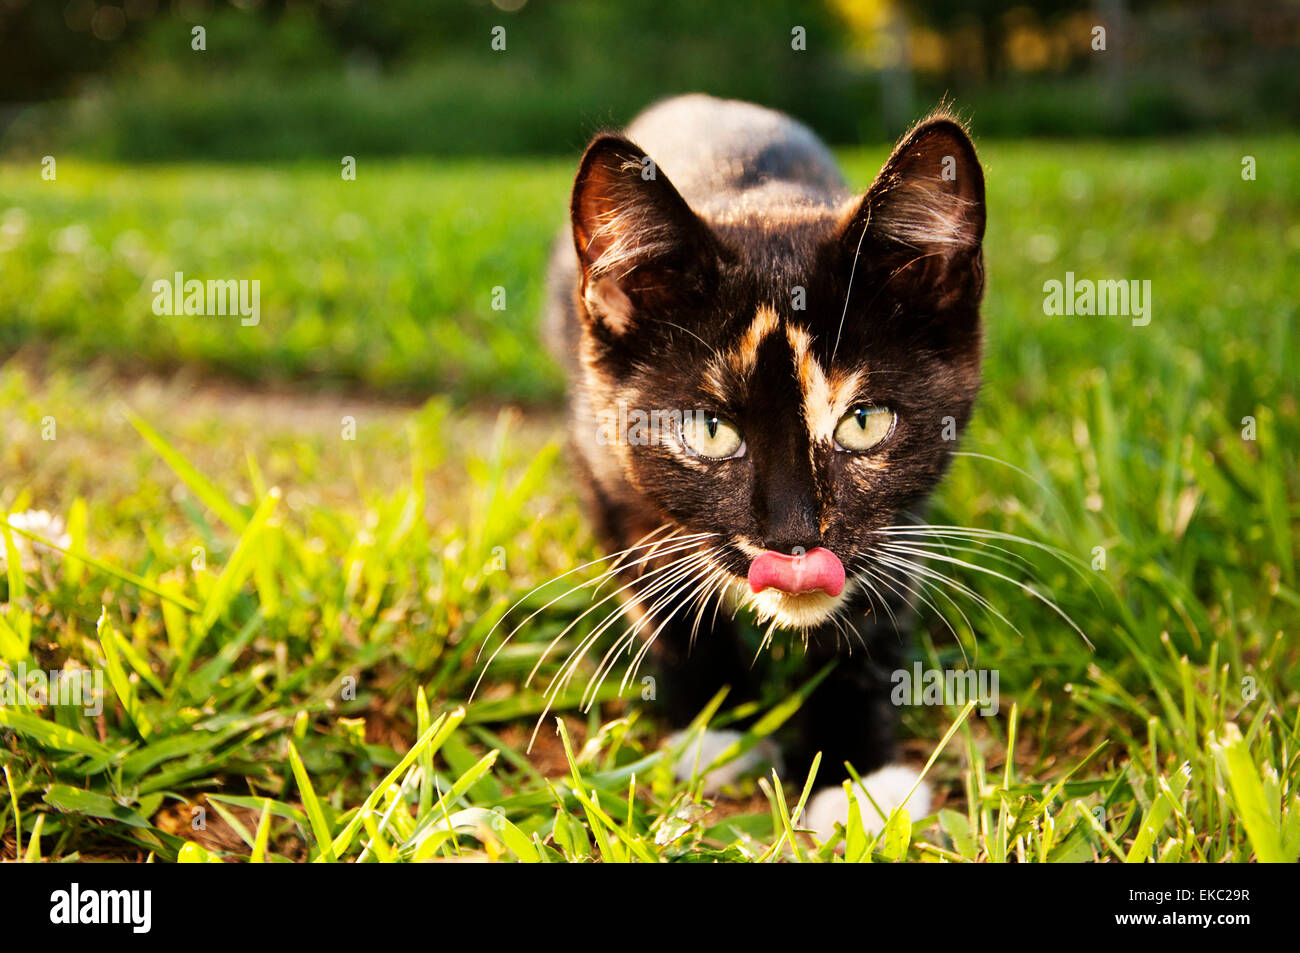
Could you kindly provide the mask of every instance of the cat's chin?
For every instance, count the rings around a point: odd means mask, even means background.
[[[762,624],[773,621],[783,628],[801,630],[814,628],[828,621],[846,601],[846,593],[834,596],[821,591],[793,594],[769,588],[757,593],[746,592],[743,598],[744,604],[752,609],[758,622]]]

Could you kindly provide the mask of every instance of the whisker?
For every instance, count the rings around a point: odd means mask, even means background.
[[[907,536],[909,535],[940,538],[945,536],[990,539],[1011,543],[1016,543],[1031,547],[1047,553],[1075,569],[1076,573],[1083,579],[1091,579],[1083,562],[1075,555],[1064,549],[1014,534],[990,529],[938,524],[921,524],[910,526],[887,526],[874,531],[883,535]]]
[[[987,557],[1015,569],[1033,569],[1033,564],[1026,557],[1006,547],[993,543],[986,543],[982,546],[958,545],[951,540],[965,539],[964,537],[936,538],[930,539],[900,539],[907,545],[925,549],[934,549],[946,552],[963,552]]]
[[[1070,616],[1062,610],[1056,602],[1040,593],[1032,587],[995,570],[940,553],[933,552],[928,554],[917,550],[904,548],[891,545],[895,552],[909,552],[914,555],[921,555],[992,576],[1007,582],[1046,605],[1065,621],[1084,641],[1092,649],[1092,643]]]
[[[960,581],[928,566],[899,555],[891,555],[880,558],[886,563],[916,579],[919,584],[926,586],[937,595],[942,597],[960,613],[967,626],[974,630],[964,612],[948,592],[938,585],[941,583],[973,601],[977,606],[995,616],[1019,635],[1023,635],[1016,626],[984,597]]]
[[[958,451],[954,450],[949,453],[954,456],[962,456],[986,460],[994,462],[1013,470],[1031,481],[1056,503],[1061,502],[1054,492],[1025,470],[1003,459],[982,453],[967,451]]]
[[[481,657],[484,649],[497,629],[514,610],[535,594],[558,581],[592,566],[614,559],[614,563],[610,570],[606,570],[601,576],[617,569],[620,563],[628,554],[655,545],[646,541],[669,526],[666,522],[640,539],[637,544],[620,551],[592,560],[552,578],[535,587],[514,603],[502,616],[489,632],[476,654],[476,663]],[[589,581],[571,589],[554,600],[548,606],[586,585],[591,585]],[[525,623],[538,613],[534,613],[512,631],[511,636]],[[545,610],[546,606],[537,612]]]
[[[625,569],[642,564],[654,556],[644,555],[628,564],[614,566],[592,579],[571,588],[552,599],[531,613],[511,630],[492,653],[484,664],[468,697],[472,700],[491,663],[517,633],[535,617],[561,600],[582,589]],[[633,547],[620,553],[621,559],[631,552],[671,541],[673,547],[663,553],[653,555],[665,555],[687,548],[699,539],[716,534],[695,534],[687,537],[671,537],[643,546]],[[534,589],[508,610],[488,634],[479,650],[479,655],[496,630],[514,609],[533,594],[577,570],[572,570]],[[577,568],[582,569],[606,560],[596,560]]]
[[[643,608],[643,616],[621,633],[599,663],[597,670],[588,683],[580,704],[589,706],[588,692],[594,702],[593,682],[597,691],[611,667],[614,660],[626,644],[629,649],[634,642],[637,633],[641,631],[659,608],[678,595],[685,586],[689,585],[696,570],[707,564],[708,551],[698,553],[660,587],[660,591],[667,589],[667,594],[659,597],[647,608]],[[641,596],[642,601],[649,596],[647,592]],[[617,614],[610,619],[617,618]]]
[[[868,597],[873,612],[875,608],[876,600],[879,599],[881,606],[885,611],[895,629],[896,634],[901,634],[900,626],[885,595],[881,593],[870,579],[863,579],[857,577],[864,585],[864,590]],[[861,569],[866,570],[865,564]]]
[[[701,604],[692,630],[689,646],[694,646],[696,628],[709,599],[717,592],[723,590],[730,584],[729,571],[724,567],[719,566],[698,585],[695,595],[683,600],[642,645],[624,678],[620,691],[635,675],[660,631],[683,609],[689,612],[689,608],[697,599]],[[722,551],[720,547],[715,547],[705,554],[707,559]]]
[[[600,623],[592,633],[582,639],[552,678],[544,695],[546,703],[530,738],[529,750],[535,738],[537,732],[554,702],[572,679],[581,661],[596,639],[620,616],[635,606],[636,602],[628,601],[619,606]],[[675,574],[665,577],[661,575],[676,569],[679,573],[688,569],[679,568],[697,558],[700,553],[694,552],[653,569],[611,593],[572,622],[547,646],[546,655],[554,645],[584,617],[600,605],[630,588],[655,576],[659,576],[647,591],[654,591],[665,585],[670,585]],[[544,660],[544,655],[534,667],[524,683],[529,684]]]
[[[836,338],[832,353],[831,361],[833,365],[840,340],[851,298],[853,282],[863,243],[870,227],[870,207],[868,207],[867,220],[864,224],[863,229],[856,247],[853,261],[851,266],[845,301],[837,331]]]
[[[642,565],[660,555],[660,547],[687,540],[696,541],[717,534],[707,533],[684,536],[680,534],[670,535],[650,545],[648,551],[628,566]],[[611,576],[607,575],[592,591],[593,599],[604,586]]]
[[[925,595],[925,586],[929,588],[945,599],[956,610],[974,637],[975,629],[959,604],[947,593],[922,578],[915,576],[900,568],[901,578],[896,577],[887,566],[878,563],[872,568],[887,580],[905,589],[928,606],[949,630],[962,652],[963,660],[969,664],[964,643],[951,622],[935,603]],[[914,588],[907,583],[908,579],[914,579],[921,588]],[[897,592],[891,584],[891,590]]]
[[[599,607],[635,586],[676,567],[684,560],[691,558],[692,552],[643,573],[607,595],[589,607],[566,626],[548,645],[533,667],[524,683],[529,684],[558,642],[584,618]],[[673,548],[659,555],[664,556],[691,549],[696,543],[692,542]]]
[[[688,639],[688,650],[693,649],[696,642],[703,615],[708,605],[708,597],[714,590],[720,575],[724,570],[720,567],[715,566],[708,573],[697,589],[696,595],[692,599],[692,603],[697,604],[698,608],[694,617]]]

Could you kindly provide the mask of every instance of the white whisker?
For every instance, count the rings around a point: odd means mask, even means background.
[[[571,680],[582,660],[593,643],[615,620],[638,603],[630,600],[623,603],[611,613],[589,634],[581,640],[552,678],[544,694],[545,705],[534,728],[529,744],[530,749],[537,732],[555,701]],[[683,572],[688,572],[693,560],[699,557],[699,552],[691,552],[645,573],[611,593],[570,623],[547,647],[546,653],[584,617],[600,605],[638,584],[654,579],[650,586],[642,592],[640,598],[645,598],[647,593],[655,592],[672,583],[676,576]],[[545,656],[534,667],[524,684],[529,683],[536,674]]]
[[[1071,617],[1054,602],[1030,586],[994,570],[938,552],[927,552],[890,543],[888,548],[897,553],[907,553],[945,562],[991,576],[1007,582],[1046,605],[1065,621],[1084,641],[1089,647],[1093,647],[1091,642]]]
[[[486,672],[499,653],[520,630],[539,614],[561,600],[578,591],[599,581],[603,581],[611,575],[638,565],[642,565],[653,556],[643,555],[630,563],[622,565],[617,565],[603,572],[593,579],[572,587],[549,601],[531,613],[511,630],[503,639],[501,643],[491,654],[481,670],[469,697],[472,700]],[[675,538],[671,537],[646,546],[639,546],[623,551],[618,555],[623,559],[630,552],[671,541],[673,547],[662,553],[656,552],[655,555],[664,555],[688,548],[697,540],[715,534],[696,534],[692,536]],[[534,593],[564,576],[560,576],[535,589],[509,609],[488,634],[484,641],[484,647],[492,635],[513,609]],[[583,568],[605,560],[598,560],[587,564]],[[553,643],[542,656],[548,655]],[[603,599],[595,605],[599,605],[607,600]]]

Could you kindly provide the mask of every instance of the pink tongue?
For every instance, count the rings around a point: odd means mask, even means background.
[[[791,556],[768,550],[761,552],[751,563],[748,573],[748,580],[752,592],[757,593],[767,588],[773,588],[792,594],[804,593],[821,590],[832,596],[838,596],[844,588],[845,572],[840,560],[828,549],[819,547],[797,556]]]

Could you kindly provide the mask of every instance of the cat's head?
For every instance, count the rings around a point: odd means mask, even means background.
[[[865,195],[821,202],[774,189],[766,200],[698,214],[640,148],[620,136],[600,136],[588,148],[575,183],[571,211],[577,253],[586,398],[628,482],[684,532],[713,533],[702,574],[732,582],[763,618],[794,629],[823,623],[860,591],[882,528],[897,523],[927,496],[941,476],[969,417],[979,384],[984,181],[973,146],[960,124],[943,115],[921,123],[903,139]],[[834,581],[838,564],[848,577],[842,591]]]

